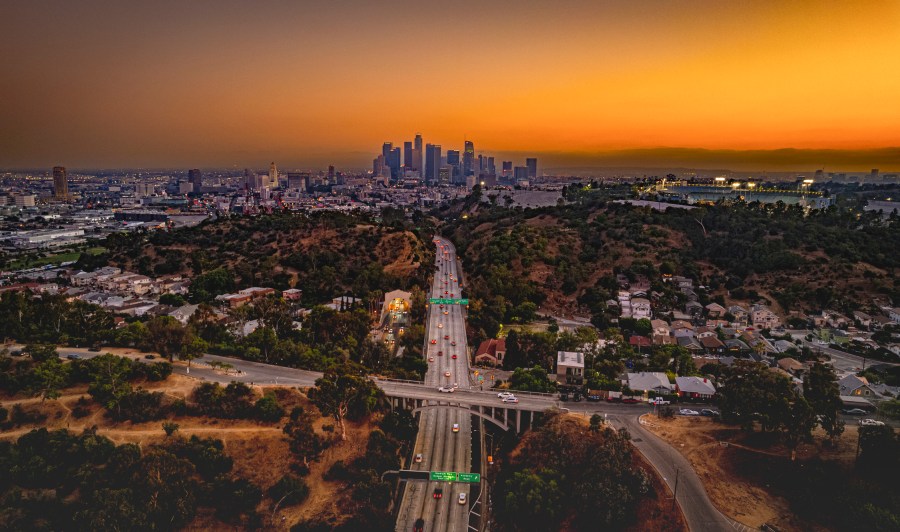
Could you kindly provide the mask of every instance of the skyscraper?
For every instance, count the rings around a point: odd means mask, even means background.
[[[69,196],[67,178],[67,172],[66,167],[58,166],[53,168],[53,179],[54,197],[58,199],[67,199]]]
[[[528,180],[529,173],[529,169],[527,166],[523,167],[518,166],[514,168],[514,178],[516,183]]]
[[[460,150],[447,150],[447,164],[451,169],[450,181],[455,183],[460,175]]]
[[[421,134],[417,133],[414,140],[414,150],[415,150],[413,158],[413,168],[421,172],[423,168],[423,164],[422,160],[423,156],[423,140]]]
[[[439,172],[441,165],[441,145],[437,145],[427,144],[426,147],[425,179],[426,183],[436,183],[439,178]]]
[[[526,158],[526,166],[528,170],[528,179],[535,179],[537,176],[537,158]]]
[[[474,144],[472,141],[465,141],[465,144],[463,156],[463,172],[465,176],[474,174],[475,155]]]
[[[248,168],[245,168],[243,173],[244,179],[244,188],[247,190],[253,190],[255,183],[255,172]]]
[[[278,173],[276,165],[274,162],[271,162],[269,170],[268,186],[273,189],[278,186]]]
[[[390,169],[391,177],[393,179],[398,179],[400,174],[401,160],[401,151],[399,147],[397,148],[392,148],[389,153],[387,160],[387,164]]]
[[[404,142],[403,157],[403,165],[407,171],[413,168],[413,142],[411,141]]]
[[[188,173],[189,180],[192,184],[194,193],[198,193],[201,191],[202,181],[202,172],[198,169],[190,169]]]
[[[507,178],[512,177],[513,173],[513,165],[512,161],[502,161],[502,177]]]

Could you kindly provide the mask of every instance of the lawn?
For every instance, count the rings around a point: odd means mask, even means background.
[[[52,264],[59,264],[72,261],[77,261],[82,253],[81,251],[65,251],[67,252],[58,253],[43,257],[28,259],[21,259],[10,262],[6,269],[12,271]],[[94,255],[98,255],[106,251],[106,248],[100,247],[92,247],[83,252]]]

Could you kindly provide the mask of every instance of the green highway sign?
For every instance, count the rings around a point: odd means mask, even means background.
[[[442,298],[432,298],[428,301],[432,304],[444,304],[449,305],[456,304],[461,305],[468,306],[470,300],[466,299]]]
[[[481,479],[481,475],[478,473],[469,473],[459,472],[458,475],[458,481],[461,482],[475,483],[479,483]]]
[[[458,477],[456,472],[431,471],[430,474],[430,481],[441,481],[456,482]]]

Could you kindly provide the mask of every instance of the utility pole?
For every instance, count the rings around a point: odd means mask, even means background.
[[[674,510],[676,506],[677,498],[677,492],[679,479],[680,469],[676,469],[676,477],[675,484],[673,492],[673,499],[672,510]]]

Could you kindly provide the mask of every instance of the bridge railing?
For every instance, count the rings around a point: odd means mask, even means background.
[[[380,377],[376,376],[372,376],[371,379],[376,381],[383,382],[399,383],[406,384],[425,385],[424,381],[415,380],[399,379]]]

